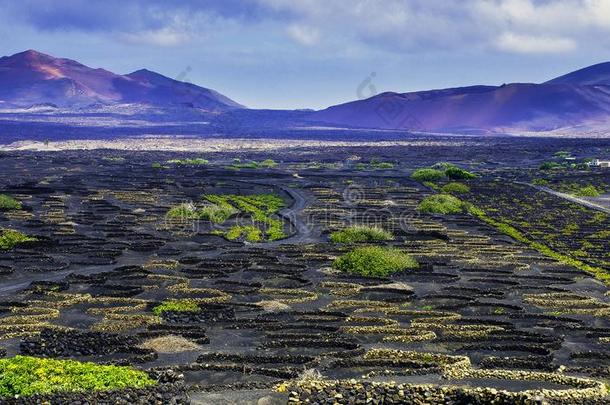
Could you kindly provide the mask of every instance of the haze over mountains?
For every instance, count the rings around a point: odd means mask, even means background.
[[[318,128],[323,127],[453,133],[516,133],[536,131],[547,132],[562,130],[610,132],[610,61],[573,72],[541,84],[517,83],[498,86],[476,86],[405,93],[389,92],[316,111],[251,110],[213,90],[172,79],[145,69],[124,75],[118,74],[102,69],[94,69],[68,59],[60,59],[31,50],[0,59],[0,109],[45,105],[61,114],[106,109],[124,105],[147,107],[155,107],[167,121],[176,120],[188,121],[205,117],[213,131],[228,133],[234,131],[243,133],[258,128]],[[126,114],[133,110],[119,108],[113,113]],[[45,117],[53,116],[52,112],[46,112]]]

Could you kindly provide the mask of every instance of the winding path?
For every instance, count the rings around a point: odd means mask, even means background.
[[[521,184],[526,185],[541,191],[546,192],[574,203],[582,205],[592,209],[600,211],[605,213],[610,214],[610,209],[594,203],[590,201],[571,195],[559,192],[550,188],[533,184],[521,182],[516,182],[517,184]]]

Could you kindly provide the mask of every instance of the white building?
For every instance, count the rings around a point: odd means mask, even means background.
[[[605,168],[610,168],[610,160],[606,160],[594,159],[590,164],[590,166],[600,167]]]

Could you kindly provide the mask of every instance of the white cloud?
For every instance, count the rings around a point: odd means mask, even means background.
[[[437,49],[456,50],[479,48],[493,49],[514,53],[572,52],[583,46],[589,47],[601,35],[610,34],[610,0],[463,0],[459,2],[448,0],[257,0],[262,4],[275,11],[285,12],[288,36],[301,42],[323,46],[333,41],[349,39],[376,49],[388,49],[395,52],[426,51]],[[315,32],[316,41],[308,36],[308,32]],[[305,32],[300,27],[308,27]]]
[[[320,32],[315,28],[298,24],[293,24],[288,27],[287,31],[290,37],[302,45],[311,46],[318,44],[320,39]]]
[[[520,53],[561,53],[571,51],[576,48],[576,44],[574,40],[567,38],[561,38],[537,36],[521,35],[513,33],[504,33],[497,39],[497,47],[502,50]]]
[[[407,52],[420,53],[438,50],[465,52],[472,49],[491,49],[506,52],[572,52],[582,47],[590,49],[603,49],[601,43],[610,33],[610,0],[319,0],[164,0],[135,0],[127,2],[123,0],[107,0],[111,5],[80,0],[73,0],[61,6],[51,8],[43,7],[45,0],[24,0],[25,5],[7,0],[0,0],[0,12],[18,18],[42,30],[62,29],[109,32],[123,36],[128,41],[166,46],[174,46],[192,39],[214,35],[229,35],[238,31],[263,33],[267,37],[273,36],[307,46],[315,46],[331,55],[342,49],[360,49],[371,52],[392,52],[399,55]],[[114,6],[125,3],[123,13],[113,14]]]

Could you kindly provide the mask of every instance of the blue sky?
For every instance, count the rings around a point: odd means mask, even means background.
[[[121,74],[144,68],[216,90],[247,106],[257,108],[320,108],[385,91],[401,92],[477,84],[501,84],[507,82],[540,82],[573,70],[610,59],[610,0],[255,0],[175,0],[65,0],[61,1],[25,0],[20,2],[0,0],[0,54],[8,55],[28,49],[77,60],[92,67],[102,67]]]

